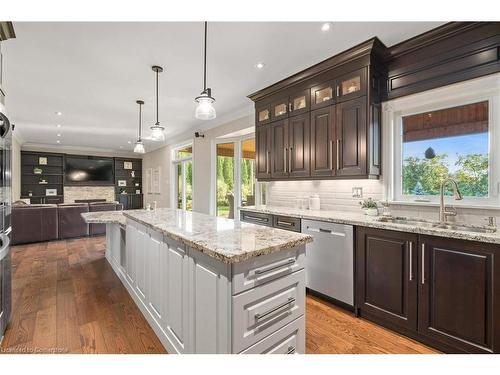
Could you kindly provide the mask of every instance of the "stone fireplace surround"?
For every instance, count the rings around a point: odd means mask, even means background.
[[[98,199],[104,199],[109,202],[115,201],[115,195],[114,186],[113,185],[109,186],[64,186],[64,203],[73,203],[77,200]]]

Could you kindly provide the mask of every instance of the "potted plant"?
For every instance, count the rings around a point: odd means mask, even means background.
[[[378,211],[377,204],[372,198],[368,198],[364,200],[360,202],[359,202],[366,215],[371,216],[378,216]]]

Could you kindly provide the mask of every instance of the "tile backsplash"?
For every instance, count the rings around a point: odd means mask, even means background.
[[[274,181],[269,183],[267,198],[268,205],[294,207],[297,198],[307,197],[315,193],[319,195],[321,203],[321,209],[347,211],[359,210],[359,201],[365,198],[371,197],[376,200],[381,200],[383,197],[383,180],[309,180],[307,181]],[[352,198],[352,187],[361,187],[363,190],[363,198]]]
[[[308,197],[312,194],[319,194],[322,210],[349,211],[359,211],[359,201],[370,197],[376,200],[384,200],[384,194],[383,179],[378,180],[324,180],[316,181],[312,180],[300,181],[277,181],[269,182],[267,190],[267,205],[272,206],[296,207],[296,199]],[[496,217],[497,222],[500,226],[500,209],[457,208],[457,216],[447,219],[451,221],[466,222],[470,224],[486,225],[488,216]],[[416,217],[425,219],[438,220],[439,206],[407,205],[391,204],[390,210],[393,215],[400,216]],[[363,198],[352,198],[353,187],[362,187],[363,193]]]

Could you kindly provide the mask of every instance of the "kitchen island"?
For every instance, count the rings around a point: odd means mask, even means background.
[[[135,210],[119,212],[96,212],[82,214],[87,223],[106,223],[106,258],[169,353],[305,353],[305,244],[312,241],[312,236],[196,213],[173,209],[159,209],[155,211]]]

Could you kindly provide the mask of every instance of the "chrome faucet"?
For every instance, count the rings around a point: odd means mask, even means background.
[[[439,220],[442,224],[446,222],[448,216],[456,216],[457,213],[455,209],[451,210],[447,210],[445,206],[444,193],[446,185],[451,181],[453,189],[454,195],[454,200],[462,200],[463,197],[460,191],[457,183],[454,179],[450,178],[446,178],[441,184],[440,189],[440,201]]]

